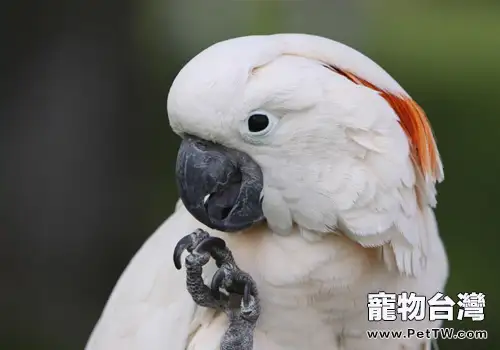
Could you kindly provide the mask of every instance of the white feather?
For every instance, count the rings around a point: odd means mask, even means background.
[[[174,246],[181,237],[199,226],[185,209],[178,209],[144,245],[131,261],[116,285],[86,347],[86,350],[98,350],[111,349],[130,350],[135,349],[164,350],[167,343],[170,350],[183,350],[187,344],[188,328],[195,310],[195,306],[190,297],[185,291],[184,274],[173,268],[172,255]]]

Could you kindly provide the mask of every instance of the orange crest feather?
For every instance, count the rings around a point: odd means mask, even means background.
[[[361,78],[352,73],[335,68],[337,67],[327,66],[337,73],[343,75],[354,83],[368,87],[378,92],[390,105],[398,116],[400,124],[407,136],[410,142],[412,159],[416,164],[424,175],[431,176],[433,181],[441,181],[443,177],[440,158],[431,127],[426,115],[424,111],[414,100],[407,96],[401,96],[388,92]]]

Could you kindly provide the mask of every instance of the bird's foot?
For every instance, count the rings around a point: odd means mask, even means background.
[[[204,305],[204,300],[213,299],[217,300],[217,305],[221,305],[221,302],[228,301],[227,295],[220,292],[221,289],[226,291],[229,295],[234,294],[242,297],[241,304],[241,311],[242,315],[251,319],[258,317],[259,309],[258,296],[258,292],[256,284],[250,275],[239,268],[235,262],[231,251],[228,249],[224,240],[218,237],[211,236],[205,231],[201,229],[197,230],[181,239],[177,244],[174,251],[174,263],[177,269],[182,268],[181,259],[181,255],[186,249],[190,254],[185,257],[185,262],[187,273],[187,288],[196,303],[204,306],[215,307],[211,305]],[[212,279],[210,288],[204,284],[202,277],[202,269],[209,261],[211,256],[214,259],[218,268]]]
[[[229,326],[221,341],[221,350],[251,350],[253,346],[253,331],[260,313],[260,307],[257,287],[252,277],[237,266],[231,252],[221,238],[210,236],[206,231],[199,229],[179,240],[174,251],[174,263],[177,269],[181,269],[181,255],[185,249],[190,253],[185,260],[187,275],[186,285],[189,293],[197,305],[223,310],[229,316]],[[202,276],[202,269],[209,261],[211,256],[214,259],[218,268],[212,279],[210,288],[204,284]],[[238,306],[234,307],[231,302],[233,295],[242,298]],[[221,293],[221,289],[227,293]]]

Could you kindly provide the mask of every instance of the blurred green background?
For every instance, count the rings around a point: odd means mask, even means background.
[[[496,244],[500,231],[496,221],[500,206],[500,117],[500,1],[365,0],[351,1],[290,0],[286,1],[191,0],[23,1],[4,3],[0,12],[1,43],[0,92],[0,272],[0,350],[82,349],[119,275],[142,243],[171,212],[177,197],[173,179],[175,158],[179,139],[171,133],[166,114],[166,95],[176,72],[195,54],[215,42],[235,36],[281,32],[304,32],[329,37],[361,50],[391,73],[426,110],[436,133],[445,166],[446,181],[439,186],[437,216],[450,259],[451,273],[447,290],[449,295],[473,291],[486,293],[485,322],[451,322],[446,325],[464,329],[487,329],[491,339],[476,341],[440,341],[440,350],[500,349],[500,288],[498,268],[500,259]]]

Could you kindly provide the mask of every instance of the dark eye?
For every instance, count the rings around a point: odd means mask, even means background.
[[[263,114],[252,114],[248,119],[248,128],[250,132],[259,132],[265,130],[268,126],[270,124],[268,116],[267,116]]]

